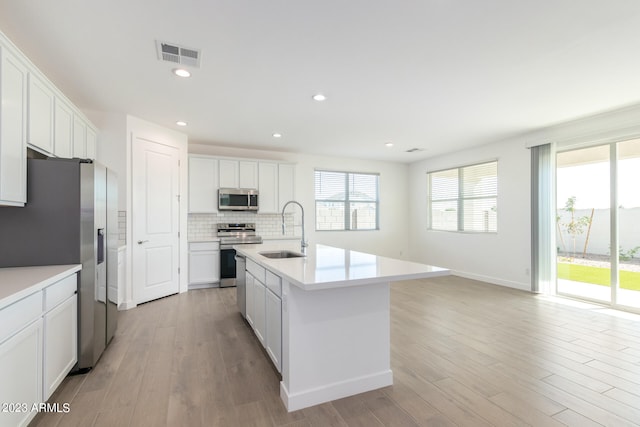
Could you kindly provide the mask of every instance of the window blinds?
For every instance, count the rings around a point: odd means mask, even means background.
[[[497,161],[486,163],[434,172],[428,173],[429,191],[429,228],[436,230],[480,232],[497,232],[497,198],[498,192],[497,169]]]

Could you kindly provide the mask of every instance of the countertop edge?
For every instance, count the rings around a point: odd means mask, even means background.
[[[50,285],[64,278],[81,270],[81,264],[71,264],[69,265],[39,266],[25,267],[16,267],[0,268],[0,287],[5,279],[1,272],[11,269],[14,275],[22,275],[26,276],[35,272],[39,272],[52,270],[52,274],[42,273],[45,277],[27,278],[22,278],[23,283],[19,283],[15,286],[19,289],[1,298],[0,299],[0,310],[30,295],[40,291]],[[15,277],[11,279],[15,280]]]
[[[445,276],[451,273],[450,269],[434,266],[428,266],[435,269],[434,271],[410,273],[392,274],[386,276],[344,280],[340,280],[315,283],[305,283],[291,276],[279,268],[277,262],[282,260],[274,261],[268,258],[258,258],[253,255],[252,250],[239,246],[235,249],[245,256],[251,259],[259,265],[275,273],[291,284],[301,289],[308,291],[314,291],[339,288],[362,286],[374,284],[389,283],[399,281],[429,278]],[[384,259],[389,257],[380,257]]]

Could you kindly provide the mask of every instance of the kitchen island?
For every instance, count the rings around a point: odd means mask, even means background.
[[[246,318],[282,376],[280,395],[289,412],[333,400],[387,386],[394,382],[390,364],[390,282],[448,275],[447,269],[323,245],[310,245],[305,257],[269,258],[261,254],[267,252],[279,252],[300,253],[300,243],[275,243],[259,245],[244,245],[236,247],[238,254],[246,258],[247,313]]]

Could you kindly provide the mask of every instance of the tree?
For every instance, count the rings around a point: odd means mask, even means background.
[[[588,216],[584,216],[576,218],[575,214],[576,196],[571,196],[573,197],[568,198],[564,208],[565,211],[570,213],[570,221],[561,224],[572,239],[573,245],[573,257],[575,257],[576,249],[576,240],[577,236],[583,233],[586,226],[590,225],[591,220]]]

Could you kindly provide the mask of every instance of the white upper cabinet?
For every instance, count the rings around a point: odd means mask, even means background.
[[[194,213],[218,213],[218,199],[217,191],[219,186],[218,183],[218,160],[210,157],[204,157],[190,156],[189,161],[189,212]]]
[[[258,163],[259,203],[259,213],[278,213],[278,163],[262,162]]]
[[[86,158],[86,139],[87,125],[81,117],[74,113],[73,126],[73,157],[80,158]]]
[[[26,137],[27,127],[26,122],[28,71],[26,67],[20,59],[6,48],[0,44],[0,205],[23,206],[26,201]]]
[[[295,199],[295,165],[282,163],[278,165],[278,212],[281,212],[284,205],[287,202]]]
[[[235,160],[223,159],[219,159],[219,188],[239,188],[239,161]]]
[[[31,72],[29,75],[28,100],[28,144],[37,149],[47,154],[53,154],[54,150],[54,109],[55,97],[53,88],[48,83],[44,81],[35,73]]]
[[[256,161],[252,161],[228,159],[219,159],[219,188],[258,188],[258,164]]]
[[[279,213],[284,203],[294,198],[295,165],[270,161],[218,158],[210,156],[193,154],[189,156],[189,213],[218,213],[218,188],[244,188],[259,189],[259,213]]]
[[[55,102],[54,117],[54,153],[56,157],[68,158],[72,157],[73,133],[73,110],[69,105],[59,98],[56,98]]]
[[[254,161],[244,161],[240,160],[239,163],[239,188],[249,188],[253,189],[258,188],[258,163]]]
[[[90,159],[95,160],[96,156],[97,140],[97,133],[92,127],[88,125],[86,129],[86,147],[85,152],[86,158]]]

